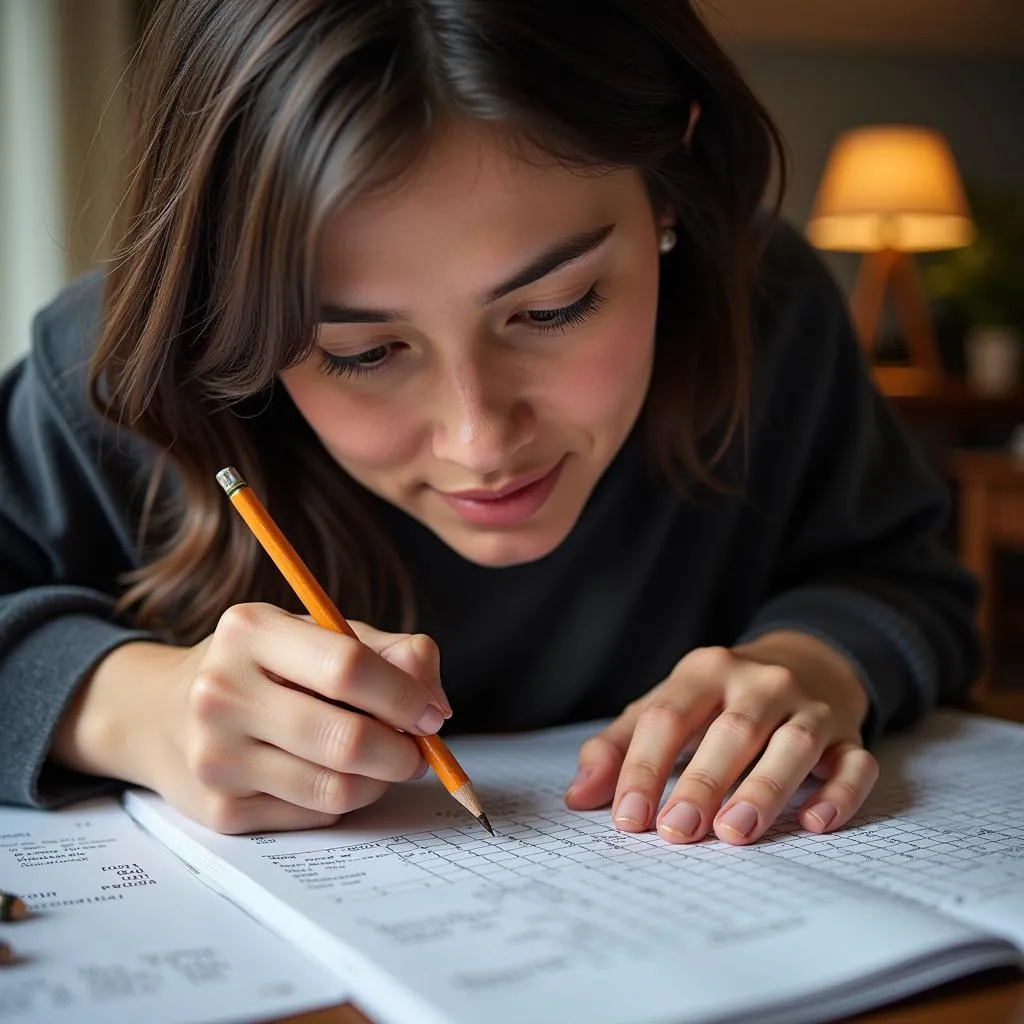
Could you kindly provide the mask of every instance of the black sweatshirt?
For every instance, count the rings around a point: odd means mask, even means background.
[[[697,487],[686,499],[650,470],[640,428],[635,429],[592,495],[572,533],[558,549],[533,564],[489,569],[465,561],[416,521],[388,505],[383,512],[392,539],[412,576],[424,630],[440,643],[443,684],[456,713],[444,732],[518,730],[616,714],[666,676],[680,657],[696,646],[731,645],[780,628],[804,630],[833,646],[853,662],[872,700],[867,740],[964,693],[977,670],[979,654],[973,623],[977,588],[940,547],[946,498],[869,382],[838,290],[812,250],[791,230],[780,229],[769,247],[756,295],[753,400],[742,491],[725,495]],[[66,291],[36,318],[31,352],[0,384],[0,801],[53,806],[110,788],[111,782],[78,776],[45,761],[55,727],[76,687],[100,658],[126,640],[148,637],[113,615],[119,574],[139,564],[133,526],[153,458],[145,445],[101,422],[86,400],[86,369],[101,311],[101,281],[95,274]]]

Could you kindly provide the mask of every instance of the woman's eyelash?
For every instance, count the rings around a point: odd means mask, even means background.
[[[529,310],[525,314],[530,324],[540,333],[563,332],[572,327],[582,324],[596,313],[605,300],[593,285],[584,296],[569,305],[549,310]]]
[[[581,298],[566,306],[545,310],[529,310],[524,314],[530,326],[538,333],[563,332],[586,321],[596,313],[604,302],[604,298],[596,291],[596,286],[592,286]],[[376,372],[388,363],[391,350],[391,344],[382,344],[356,354],[343,356],[320,350],[321,369],[326,373],[347,378],[366,377]]]
[[[320,349],[321,369],[328,374],[346,377],[356,377],[367,376],[373,373],[387,362],[391,346],[383,344],[351,356],[340,356]]]

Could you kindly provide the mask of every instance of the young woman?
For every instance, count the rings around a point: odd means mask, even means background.
[[[585,744],[565,799],[573,809],[608,805],[616,826],[686,843],[713,831],[727,843],[755,842],[810,773],[821,780],[799,817],[814,832],[842,827],[870,792],[878,768],[863,744],[963,691],[977,668],[973,584],[940,551],[944,501],[869,382],[836,287],[805,243],[760,208],[780,143],[768,117],[686,1],[665,0],[512,0],[172,0],[157,8],[138,60],[130,171],[120,246],[105,273],[73,287],[38,317],[31,354],[4,379],[0,475],[0,799],[52,807],[127,782],[148,786],[193,817],[225,832],[326,826],[425,769],[410,733],[526,729],[603,716],[614,721]],[[363,621],[360,643],[312,625],[220,491],[214,473],[237,464],[347,616]],[[688,743],[697,752],[664,802],[665,780]]]

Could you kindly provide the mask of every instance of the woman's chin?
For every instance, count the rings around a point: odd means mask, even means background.
[[[550,525],[539,527],[522,526],[513,530],[452,529],[435,531],[446,544],[465,559],[483,567],[501,568],[534,562],[552,553],[565,539],[573,526],[571,522],[562,529],[557,529]]]

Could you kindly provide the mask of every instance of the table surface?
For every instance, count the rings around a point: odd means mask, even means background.
[[[896,1004],[849,1019],[860,1024],[1004,1024],[1024,1024],[1024,973],[1010,969],[983,973],[949,984]],[[987,694],[972,701],[971,710],[1024,723],[1024,691]],[[288,1018],[278,1024],[374,1024],[349,1003]]]
[[[916,421],[931,421],[975,426],[990,425],[1011,425],[1024,420],[1024,390],[1018,389],[1006,394],[985,394],[972,390],[963,378],[947,376],[939,386],[922,389],[912,385],[908,387],[901,378],[901,367],[876,367],[873,372],[876,384],[892,405]]]

